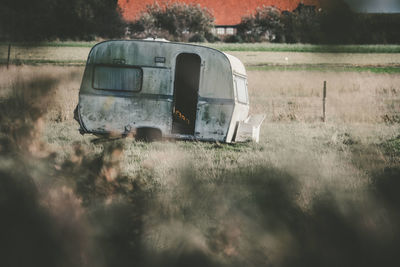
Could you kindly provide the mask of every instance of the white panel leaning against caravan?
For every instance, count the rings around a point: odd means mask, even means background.
[[[246,71],[239,59],[214,49],[202,46],[153,40],[121,40],[103,42],[94,46],[89,54],[79,94],[79,102],[74,115],[80,126],[81,133],[91,133],[99,135],[135,133],[138,137],[146,134],[169,138],[225,142],[227,143],[252,140],[259,142],[259,128],[265,116],[258,116],[254,119],[248,118],[249,102]]]

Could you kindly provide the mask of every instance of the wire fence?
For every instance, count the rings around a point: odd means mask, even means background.
[[[320,122],[331,122],[378,123],[382,122],[387,123],[400,123],[400,98],[375,97],[373,100],[369,99],[348,99],[326,98],[325,103],[325,114],[323,99],[319,97],[295,97],[291,98],[283,97],[275,97],[261,103],[256,101],[253,101],[257,103],[251,105],[251,113],[262,113],[266,114],[266,120],[271,122],[282,121]]]

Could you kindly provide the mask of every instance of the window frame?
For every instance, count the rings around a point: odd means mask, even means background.
[[[236,96],[236,98],[239,103],[248,105],[249,104],[249,100],[248,87],[247,77],[240,75],[239,75],[235,73],[233,76],[234,78],[234,84]],[[244,80],[245,88],[245,90],[246,102],[241,101],[239,98],[238,87],[237,83],[237,79],[241,79]]]
[[[226,35],[234,35],[235,33],[234,32],[234,28],[233,27],[230,27],[226,28]]]
[[[225,35],[226,34],[225,27],[216,27],[216,31],[217,35]]]
[[[138,66],[126,65],[106,64],[95,64],[94,66],[93,64],[92,84],[92,88],[96,90],[111,92],[115,92],[132,93],[136,93],[141,92],[143,85],[143,70],[142,68]],[[117,68],[124,69],[122,68],[129,69],[136,69],[140,71],[140,85],[138,90],[131,90],[117,89],[103,88],[99,88],[95,87],[95,79],[96,67],[102,67]]]

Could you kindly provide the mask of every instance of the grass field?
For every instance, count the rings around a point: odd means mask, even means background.
[[[321,45],[299,44],[272,44],[264,43],[260,44],[256,43],[252,44],[232,44],[218,43],[216,44],[206,44],[206,45],[220,50],[227,51],[238,51],[271,52],[301,52],[324,53],[360,53],[364,54],[377,53],[400,53],[400,45]]]
[[[227,46],[223,44],[202,44],[220,49],[237,57],[251,70],[276,70],[297,71],[301,70],[314,71],[328,71],[343,72],[350,71],[384,73],[396,73],[400,72],[400,49],[396,46],[343,46],[334,50],[330,50],[326,47],[322,50],[320,46],[304,45],[259,44],[234,44]],[[90,48],[96,43],[89,43],[71,42],[69,43],[44,43],[33,46],[20,44],[12,46],[10,56],[11,64],[22,65],[20,64],[35,65],[47,64],[58,65],[84,65],[86,61]],[[0,63],[6,63],[8,50],[8,44],[0,44]],[[372,52],[367,54],[366,50]]]
[[[271,266],[395,266],[399,262],[396,249],[400,244],[400,199],[398,194],[400,171],[400,73],[377,73],[349,68],[344,71],[332,71],[330,64],[348,65],[365,67],[394,64],[399,55],[374,54],[350,55],[255,52],[249,51],[233,53],[245,62],[248,67],[251,113],[265,113],[267,117],[261,128],[260,143],[232,144],[174,141],[146,143],[129,138],[105,140],[89,135],[81,136],[73,116],[84,66],[67,66],[41,65],[39,60],[84,60],[89,47],[66,46],[27,48],[18,55],[22,58],[28,54],[38,66],[22,65],[0,68],[0,191],[4,199],[21,199],[14,210],[0,202],[4,217],[0,226],[14,225],[12,237],[20,252],[31,251],[45,263],[48,254],[60,255],[54,260],[64,266]],[[327,80],[327,123],[321,122],[322,108],[322,85]],[[291,69],[266,68],[289,56]],[[322,69],[295,69],[295,64],[320,64]],[[23,242],[27,238],[41,245],[33,248]],[[27,226],[18,220],[18,215],[28,222]]]
[[[204,45],[224,51],[232,51],[277,52],[300,52],[331,53],[400,53],[400,45],[322,45],[300,44],[285,44],[263,43],[256,43],[252,44],[246,43],[241,44],[239,43],[235,44],[219,43],[193,43],[195,44]],[[16,46],[35,47],[61,47],[90,48],[99,41],[93,41],[91,42],[45,42],[32,44],[30,43],[17,43]],[[0,46],[7,46],[9,43],[0,43]]]

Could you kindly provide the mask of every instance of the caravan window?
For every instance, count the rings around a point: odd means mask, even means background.
[[[234,80],[236,89],[237,100],[241,103],[248,104],[248,98],[247,85],[247,81],[245,78],[238,76],[234,76]]]
[[[94,69],[93,84],[93,88],[103,90],[131,91],[140,91],[142,84],[142,70],[139,68],[131,67],[113,66],[109,66],[97,65]]]

